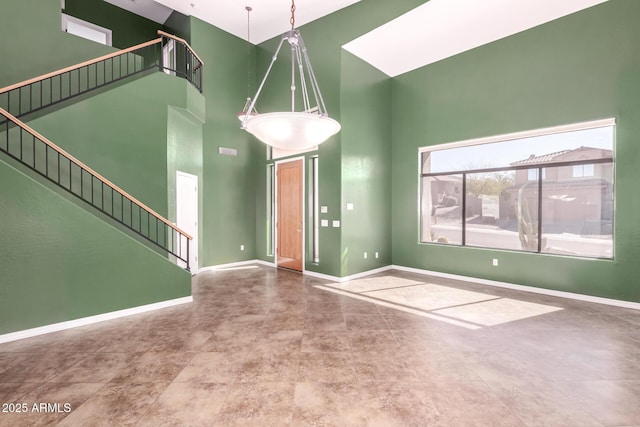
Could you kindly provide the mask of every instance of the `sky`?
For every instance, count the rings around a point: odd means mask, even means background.
[[[494,143],[431,151],[431,173],[477,169],[504,167],[515,161],[527,159],[531,155],[539,156],[564,150],[585,147],[599,148],[613,150],[614,140],[614,125],[596,128],[504,141]]]

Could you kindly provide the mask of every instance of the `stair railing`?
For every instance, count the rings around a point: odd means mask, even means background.
[[[127,78],[147,72],[154,69],[186,79],[202,93],[202,69],[204,64],[185,40],[158,30],[159,38],[122,50],[11,85],[0,89],[0,107],[14,116],[19,117],[35,112]]]
[[[168,74],[173,74],[185,79],[192,83],[202,94],[202,73],[204,63],[191,47],[188,42],[183,39],[167,33],[158,29],[157,33],[162,37],[162,55],[161,68]]]
[[[59,147],[4,109],[0,108],[0,119],[5,120],[0,126],[0,150],[27,167],[93,207],[178,260],[179,264],[189,270],[189,244],[192,237],[147,206]]]

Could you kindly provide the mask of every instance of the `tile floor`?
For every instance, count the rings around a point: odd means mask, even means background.
[[[194,278],[194,303],[0,345],[0,403],[27,403],[29,413],[0,413],[0,426],[54,425],[69,426],[131,425],[150,426],[554,426],[640,426],[640,311],[575,301],[395,271],[340,284],[261,266],[202,273]],[[47,412],[33,412],[33,403],[59,403]]]

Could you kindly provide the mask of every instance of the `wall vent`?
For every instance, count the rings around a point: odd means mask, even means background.
[[[220,155],[233,156],[238,156],[237,149],[236,149],[224,147],[220,147],[218,148],[218,152]]]

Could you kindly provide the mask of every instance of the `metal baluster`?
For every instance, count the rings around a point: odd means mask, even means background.
[[[33,142],[33,168],[36,169],[36,138],[33,134],[32,136]]]
[[[168,245],[168,237],[167,233],[168,229],[168,225],[163,223],[163,230],[164,244],[164,248],[167,249]]]
[[[21,128],[20,130],[20,160],[22,160],[23,142],[23,132]]]
[[[8,152],[9,142],[9,123],[8,118],[5,124],[6,132],[6,139],[5,143],[6,147],[6,151]]]
[[[186,241],[186,264],[186,270],[189,271],[190,271],[190,261],[189,257],[190,245],[189,239],[185,237],[185,236],[181,234],[181,237],[185,239]]]

